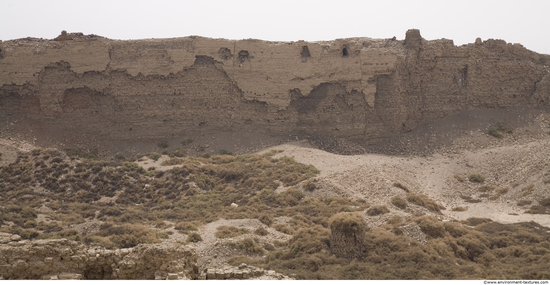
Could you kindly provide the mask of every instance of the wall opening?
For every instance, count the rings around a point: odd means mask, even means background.
[[[249,60],[249,52],[246,50],[241,50],[240,52],[239,50],[238,56],[240,63],[242,63],[247,60]]]
[[[468,65],[466,65],[460,72],[459,76],[459,80],[458,80],[460,85],[464,87],[466,87],[468,82]]]
[[[302,47],[301,56],[303,58],[307,58],[311,57],[311,56],[308,46],[304,46]]]
[[[349,52],[347,48],[345,46],[342,50],[342,57],[347,57],[349,54]]]
[[[233,56],[230,49],[223,47],[219,49],[218,53],[221,59],[225,61],[231,59]]]

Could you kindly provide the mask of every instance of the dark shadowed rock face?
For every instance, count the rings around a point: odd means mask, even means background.
[[[458,47],[450,40],[425,41],[418,30],[408,30],[404,41],[389,39],[354,38],[322,42],[268,42],[256,40],[239,41],[196,37],[127,41],[112,40],[92,35],[88,36],[77,33],[64,33],[55,40],[25,38],[0,43],[0,127],[4,134],[41,136],[70,145],[95,140],[146,140],[178,137],[193,132],[216,131],[241,131],[283,136],[299,133],[325,135],[349,140],[363,144],[408,131],[422,123],[442,118],[466,110],[509,107],[519,105],[545,106],[550,98],[549,56],[529,51],[520,45],[492,39]]]

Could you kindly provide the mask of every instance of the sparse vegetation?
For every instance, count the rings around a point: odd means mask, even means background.
[[[444,207],[437,204],[436,202],[429,198],[424,195],[420,195],[412,194],[412,193],[407,195],[406,200],[411,203],[425,208],[429,210],[430,211],[440,213],[440,210],[444,210],[445,208]]]
[[[74,160],[62,153],[51,150],[41,150],[19,155],[16,162],[0,169],[0,204],[0,221],[3,231],[19,235],[24,239],[64,238],[107,248],[131,247],[143,243],[154,243],[170,237],[169,225],[175,223],[175,230],[188,235],[187,243],[200,242],[198,227],[221,218],[230,219],[259,219],[264,224],[250,232],[238,228],[217,230],[224,238],[236,234],[235,241],[221,240],[247,256],[234,256],[230,262],[247,263],[302,279],[549,279],[547,266],[550,255],[550,229],[534,223],[502,225],[487,219],[471,218],[464,222],[467,226],[451,222],[442,222],[427,216],[404,218],[394,215],[380,227],[369,230],[364,227],[349,226],[355,230],[358,259],[340,258],[332,253],[331,231],[337,216],[355,215],[370,208],[366,201],[337,197],[305,197],[297,185],[315,176],[319,172],[314,167],[300,164],[291,158],[273,158],[273,153],[231,156],[227,155],[213,155],[208,158],[187,156],[177,157],[182,162],[170,170],[147,172],[136,163],[82,159]],[[436,202],[422,195],[409,193],[397,203],[412,207],[420,206],[435,212],[442,209]],[[415,222],[427,237],[426,245],[393,229],[401,227]],[[291,235],[289,241],[259,242],[268,231],[267,227]],[[76,224],[94,220],[103,223],[98,232],[81,233],[73,228]],[[535,199],[529,211],[549,214],[550,197]],[[38,222],[38,209],[43,206],[52,210],[47,221]],[[506,193],[500,189],[492,189],[482,193]],[[281,184],[289,190],[280,193],[275,191]],[[230,208],[232,202],[239,203],[239,208]],[[385,206],[374,206],[369,209],[381,208]],[[38,187],[44,191],[32,191]]]
[[[408,188],[402,184],[398,182],[396,182],[392,184],[394,185],[392,186],[399,188],[403,190],[407,193],[409,193],[410,192]]]
[[[401,209],[406,209],[407,207],[407,201],[404,199],[397,196],[396,196],[391,199],[391,203],[395,206]]]
[[[467,208],[465,207],[460,206],[458,207],[454,207],[450,210],[453,211],[461,212],[466,211],[467,211]]]
[[[475,173],[468,175],[468,179],[470,182],[477,183],[483,183],[485,181],[485,177],[481,174]]]
[[[521,198],[530,195],[534,190],[534,184],[530,184],[522,188],[520,192],[519,198]]]
[[[149,154],[148,157],[153,160],[156,161],[162,156],[160,153],[153,152]]]
[[[465,181],[463,177],[457,174],[454,174],[454,178],[459,182],[463,182]]]
[[[381,205],[377,205],[379,206],[374,206],[370,207],[367,211],[367,214],[370,216],[382,215],[391,212],[386,208],[388,207]]]
[[[182,140],[181,144],[184,146],[188,145],[192,143],[193,143],[194,140],[189,138],[186,138]]]
[[[156,145],[160,148],[165,149],[169,147],[169,145],[167,141],[162,141],[160,142]]]
[[[533,202],[530,200],[521,200],[517,202],[517,206],[524,206],[529,205]]]
[[[500,122],[499,122],[495,124],[497,125],[492,126],[485,131],[485,133],[489,135],[497,138],[501,138],[506,134],[510,134],[513,132],[513,128]]]
[[[233,237],[239,236],[245,234],[249,232],[247,229],[232,227],[234,226],[221,226],[217,228],[217,232],[215,234],[216,237],[220,239],[228,238]]]
[[[314,191],[317,187],[315,183],[316,182],[311,181],[307,181],[307,182],[303,184],[303,189],[310,192]]]
[[[195,232],[193,232],[189,234],[186,240],[187,242],[194,243],[202,241],[202,238],[199,233]]]

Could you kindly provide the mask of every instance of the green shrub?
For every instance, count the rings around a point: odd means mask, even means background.
[[[187,138],[185,139],[183,139],[181,143],[183,146],[190,144],[193,142],[193,139]]]
[[[504,124],[500,122],[497,123],[497,124],[491,127],[485,131],[485,133],[494,137],[498,138],[502,138],[504,135],[505,134],[510,134],[513,132],[513,128]]]
[[[115,158],[115,160],[119,161],[123,161],[125,160],[125,156],[121,154],[116,154],[114,158]]]
[[[169,147],[168,142],[166,141],[162,141],[160,142],[156,145],[160,148],[163,148],[164,149]]]
[[[162,156],[160,153],[153,152],[149,154],[148,157],[153,160],[156,161]]]

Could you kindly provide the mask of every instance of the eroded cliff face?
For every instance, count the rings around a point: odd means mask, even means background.
[[[405,40],[360,38],[342,39],[326,42],[268,42],[256,40],[227,40],[196,37],[127,41],[121,41],[79,34],[65,34],[53,40],[19,39],[0,43],[0,118],[5,133],[12,133],[22,129],[46,132],[56,130],[69,137],[90,136],[108,139],[143,139],[175,137],[196,130],[247,130],[276,135],[287,135],[301,132],[331,135],[365,143],[410,130],[419,124],[471,109],[508,107],[520,104],[539,105],[550,98],[550,56],[534,53],[517,44],[508,44],[500,40],[477,41],[473,44],[458,47],[450,40],[425,41],[418,30],[409,30]]]

